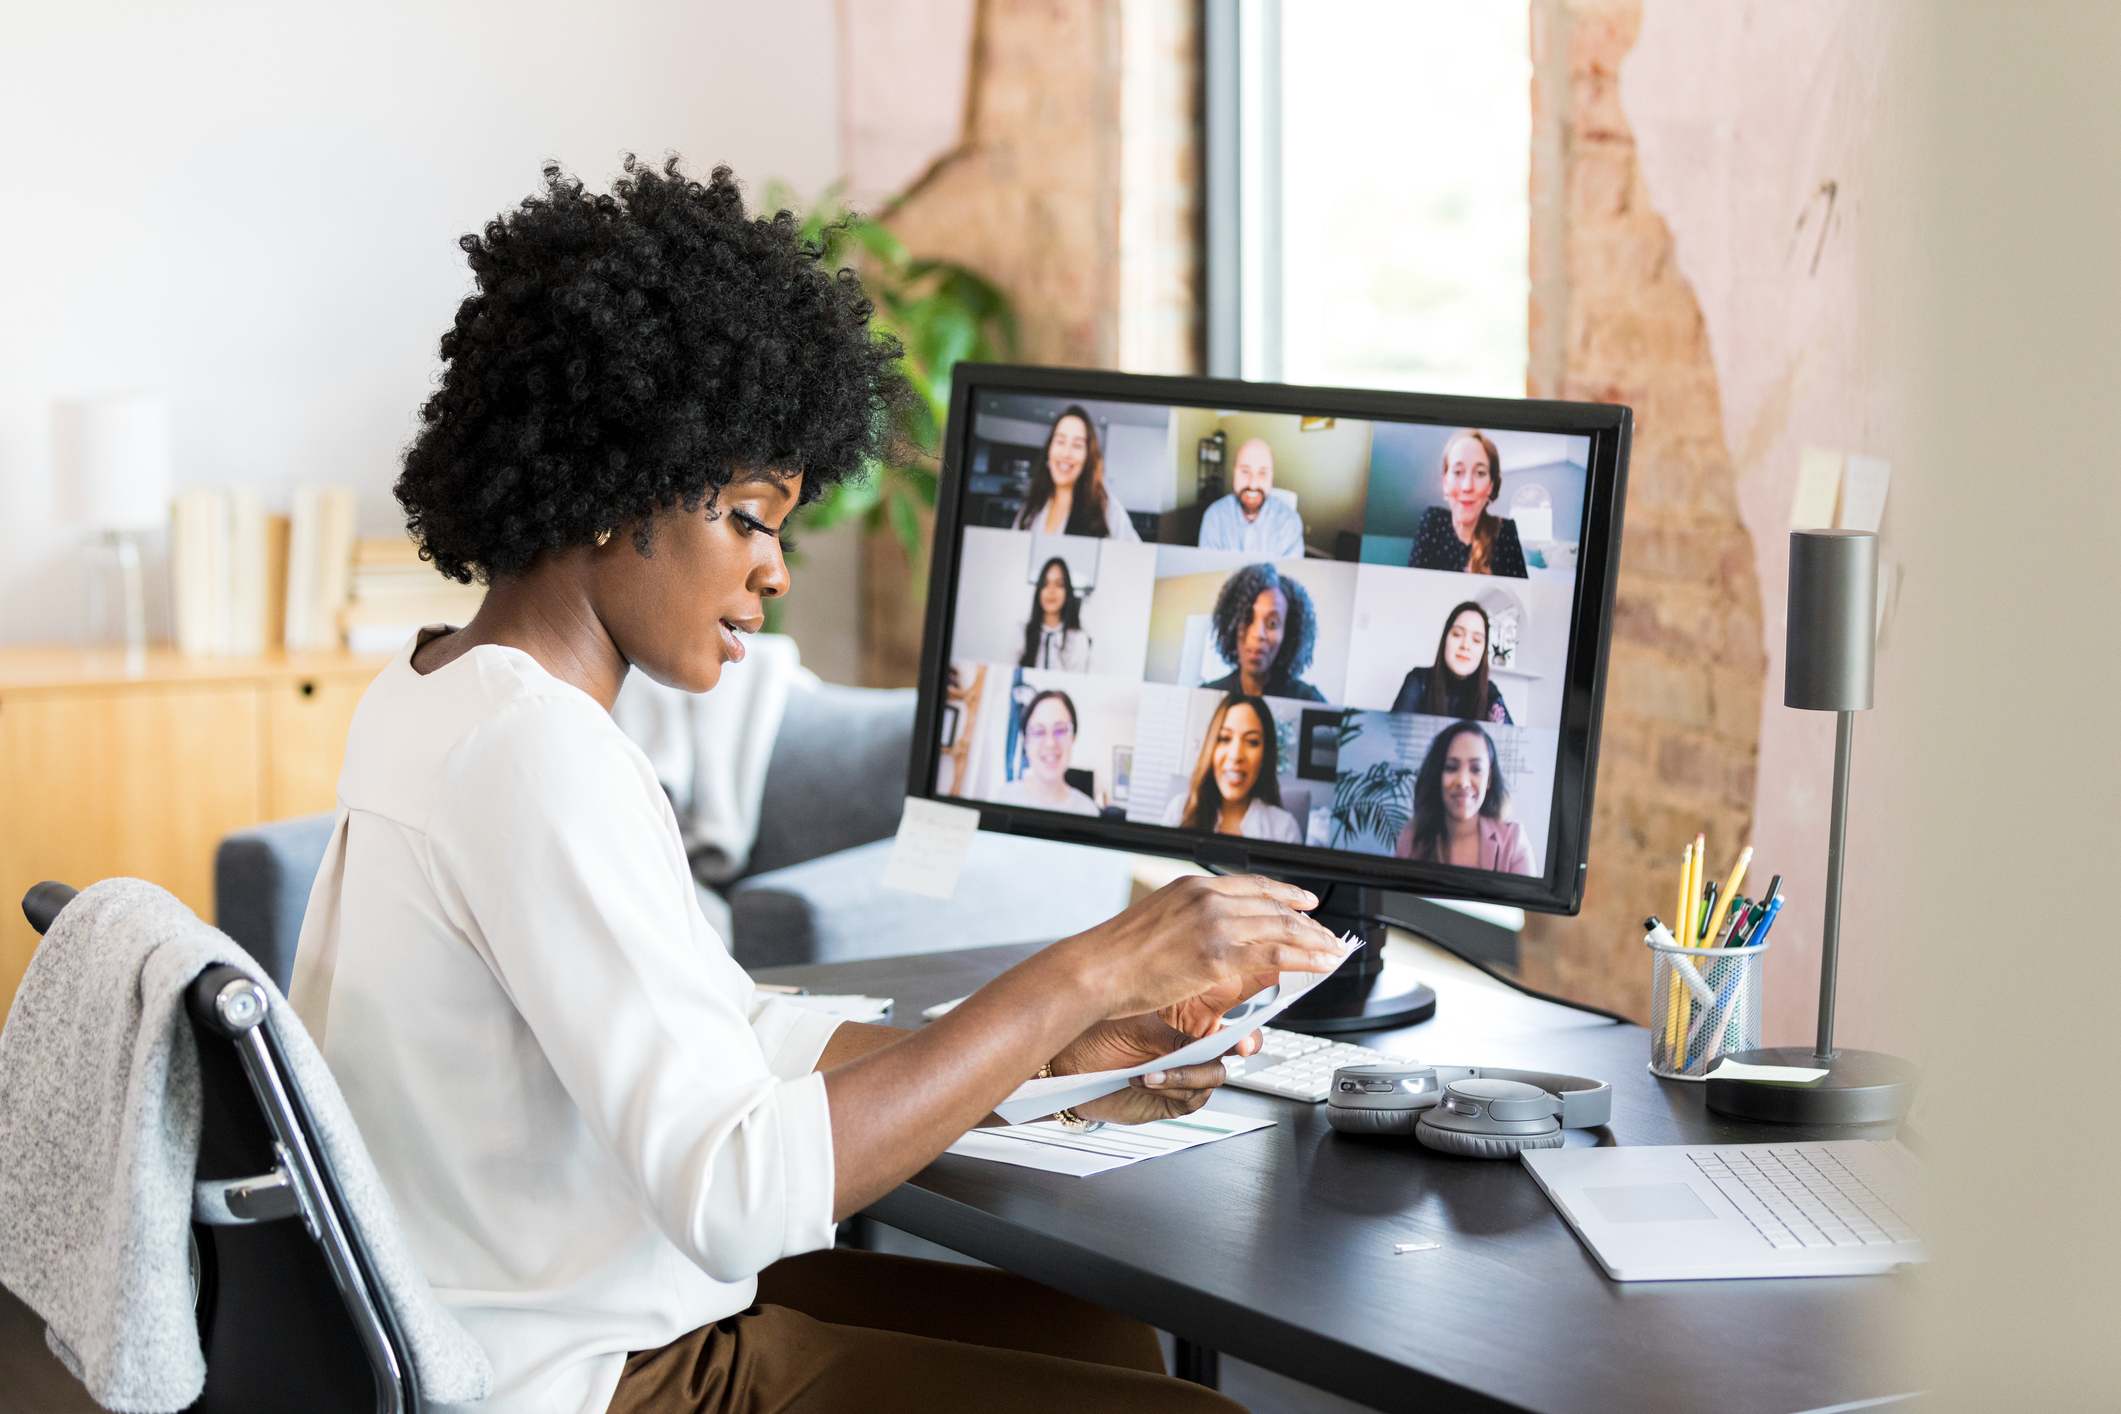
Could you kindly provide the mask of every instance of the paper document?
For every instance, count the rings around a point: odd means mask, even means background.
[[[1058,1173],[1086,1176],[1273,1125],[1272,1119],[1240,1116],[1203,1109],[1189,1115],[1137,1125],[1110,1124],[1090,1133],[1071,1132],[1052,1121],[1003,1128],[973,1130],[951,1146],[947,1152]]]
[[[953,896],[960,871],[979,827],[979,810],[911,796],[905,800],[901,822],[886,863],[882,879],[885,887],[946,900]]]
[[[804,994],[782,996],[780,999],[805,1009],[857,1022],[875,1022],[883,1020],[893,1006],[893,999],[852,994]]]
[[[1221,1057],[1256,1029],[1265,1026],[1331,974],[1283,972],[1277,982],[1228,1010],[1219,1029],[1164,1055],[1128,1068],[1027,1080],[996,1108],[996,1113],[1013,1126],[1091,1101],[1125,1086],[1134,1077],[1161,1070],[1204,1063]],[[1362,945],[1350,935],[1342,938],[1349,952]]]
[[[1817,1068],[1748,1064],[1725,1059],[1714,1069],[1709,1071],[1706,1078],[1717,1078],[1773,1082],[1806,1083],[1815,1081],[1828,1074],[1827,1068]]]

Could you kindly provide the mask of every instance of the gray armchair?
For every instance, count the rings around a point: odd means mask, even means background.
[[[915,696],[911,690],[877,690],[825,684],[792,692],[768,767],[758,835],[746,874],[719,889],[699,885],[709,920],[723,926],[737,960],[748,967],[880,957],[1064,936],[1109,917],[1128,902],[1132,872],[1125,854],[1001,835],[978,835],[953,899],[941,902],[882,888],[881,874],[904,800]],[[272,822],[224,838],[216,857],[215,902],[218,925],[254,956],[284,990],[289,983],[303,912],[331,830],[330,814]]]

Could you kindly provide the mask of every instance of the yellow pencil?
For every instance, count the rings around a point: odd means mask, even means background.
[[[1734,897],[1743,880],[1754,853],[1753,847],[1749,845],[1743,848],[1714,907],[1705,935],[1705,946],[1712,946],[1719,935]]]
[[[1670,978],[1665,1031],[1665,1051],[1668,1068],[1674,1068],[1673,1059],[1687,1027],[1690,1013],[1690,997],[1680,977],[1674,972]],[[1676,917],[1679,927],[1672,930],[1675,938],[1684,939],[1689,930],[1687,921],[1694,894],[1695,853],[1693,844],[1689,843],[1683,850],[1680,889]],[[1682,964],[1682,958],[1670,957],[1667,962],[1672,968]]]
[[[1694,849],[1688,911],[1685,918],[1686,931],[1682,936],[1682,942],[1689,947],[1698,946],[1702,902],[1707,881],[1706,872],[1706,850],[1705,835],[1697,833]]]
[[[1670,1057],[1678,1036],[1687,1034],[1680,1027],[1680,1007],[1686,1003],[1686,988],[1676,973],[1672,973],[1670,986],[1665,991],[1665,1056]],[[1686,927],[1686,887],[1695,875],[1695,846],[1689,844],[1680,853],[1680,900],[1671,910],[1671,919],[1681,925],[1670,934],[1677,938]],[[1671,967],[1679,958],[1665,958],[1665,967]]]

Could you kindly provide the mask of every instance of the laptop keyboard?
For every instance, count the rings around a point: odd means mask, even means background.
[[[1775,1249],[1861,1247],[1913,1241],[1916,1235],[1905,1218],[1827,1148],[1817,1145],[1779,1144],[1691,1152],[1688,1158],[1739,1210]]]

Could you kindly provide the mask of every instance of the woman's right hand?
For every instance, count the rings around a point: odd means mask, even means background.
[[[1235,992],[1258,975],[1287,971],[1329,973],[1341,964],[1347,952],[1332,933],[1305,915],[1319,900],[1303,888],[1254,875],[1193,876],[1177,879],[1109,921],[1054,945],[1077,959],[1106,1019],[1171,1008],[1203,993]]]

